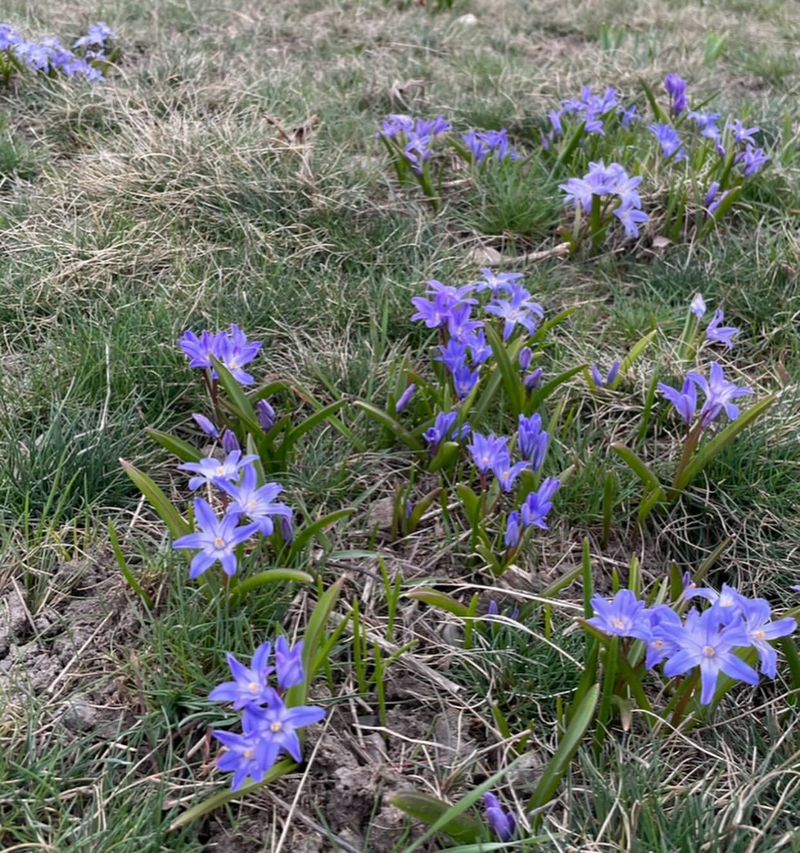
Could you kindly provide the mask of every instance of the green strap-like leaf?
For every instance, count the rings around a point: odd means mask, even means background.
[[[609,387],[613,390],[616,389],[626,374],[641,356],[656,336],[658,330],[653,330],[641,338],[631,349],[628,354],[621,363],[618,375]]]
[[[445,441],[441,445],[436,454],[430,462],[428,469],[432,474],[442,470],[448,471],[454,464],[460,453],[460,446],[457,442]]]
[[[390,803],[412,817],[430,826],[439,823],[442,819],[452,808],[450,804],[429,795],[414,791],[394,793],[390,798]],[[480,838],[483,826],[481,822],[474,818],[462,814],[441,824],[439,829],[455,840],[462,843],[474,843]]]
[[[450,835],[450,827],[455,824],[457,832],[459,827],[475,826],[480,833],[481,824],[476,821],[474,824],[466,824],[460,819],[469,808],[479,802],[487,791],[491,791],[518,763],[520,759],[515,759],[475,788],[455,804],[446,808],[434,821],[428,830],[411,845],[406,848],[404,853],[414,853],[422,847],[439,831],[445,831]],[[455,839],[468,842],[477,840],[478,835],[472,838]],[[394,805],[394,797],[389,799]]]
[[[512,364],[509,355],[509,350],[492,324],[487,323],[484,327],[485,334],[494,354],[501,375],[504,388],[508,399],[512,414],[516,417],[520,414],[522,407],[522,381],[518,367]]]
[[[235,414],[244,422],[248,429],[257,434],[262,433],[253,405],[244,392],[241,386],[234,378],[228,369],[217,359],[212,356],[211,361],[218,376],[219,382],[226,394],[228,404]]]
[[[238,601],[249,592],[267,584],[278,582],[312,583],[314,580],[313,576],[300,570],[288,568],[277,568],[268,570],[246,578],[233,585],[230,596]]]
[[[555,795],[568,768],[570,763],[594,717],[601,687],[595,683],[582,699],[560,741],[555,753],[528,803],[527,810],[532,811],[540,808],[549,802]],[[540,814],[535,820],[536,825],[542,820]]]
[[[240,798],[273,782],[296,769],[296,765],[292,760],[284,759],[270,770],[262,782],[249,784],[236,791],[226,790],[217,792],[186,811],[170,824],[169,831],[179,830],[201,817],[232,801]]]
[[[645,82],[640,80],[640,84],[651,107],[657,121],[661,123],[669,123],[669,118],[656,99],[651,87]]]
[[[422,450],[422,444],[414,435],[386,412],[371,404],[365,401],[359,400],[355,400],[354,406],[365,413],[372,419],[386,427],[394,434],[397,439],[413,450]]]
[[[581,308],[581,306],[573,306],[548,319],[537,329],[536,333],[531,339],[531,343],[536,344],[544,342],[551,330],[562,324]]]
[[[705,467],[745,429],[770,408],[777,399],[777,395],[771,395],[758,403],[742,414],[739,418],[732,422],[713,439],[697,451],[693,459],[685,468],[676,482],[674,487],[679,491],[684,490]]]
[[[126,473],[147,499],[165,524],[173,538],[178,538],[191,532],[191,528],[162,490],[155,483],[150,477],[125,460],[120,458],[120,463]]]
[[[309,685],[323,662],[320,657],[324,652],[323,643],[329,618],[338,600],[345,578],[342,576],[321,595],[309,618],[304,636],[303,657],[303,667],[306,677],[303,683],[289,689],[286,694],[286,705],[292,707],[305,704],[307,698]]]
[[[429,605],[453,614],[461,618],[470,616],[470,608],[448,595],[440,591],[428,588],[418,588],[406,594],[406,597],[423,602]]]
[[[288,432],[284,440],[284,444],[286,451],[290,451],[299,439],[308,432],[324,421],[332,419],[333,415],[343,407],[346,401],[344,400],[338,400],[318,410]]]
[[[310,542],[313,538],[321,536],[327,528],[352,514],[355,510],[352,508],[344,508],[339,510],[332,512],[312,523],[305,526],[298,532],[289,552],[290,559],[299,555]]]
[[[113,522],[109,520],[108,527],[109,538],[111,542],[113,551],[119,567],[126,581],[131,588],[139,597],[145,605],[148,610],[152,610],[153,606],[153,600],[141,586],[130,568],[122,550]]]
[[[639,478],[644,486],[646,493],[664,493],[663,488],[658,478],[640,457],[636,453],[626,446],[618,442],[614,442],[610,446],[613,451],[618,455]]]
[[[176,456],[184,462],[197,462],[202,458],[202,454],[195,448],[187,442],[177,437],[165,432],[150,428],[146,428],[145,433],[158,444],[169,452]]]
[[[574,376],[587,368],[587,364],[581,364],[562,373],[539,388],[533,393],[530,401],[526,407],[526,412],[529,414],[538,410],[541,405],[559,386],[568,381]]]

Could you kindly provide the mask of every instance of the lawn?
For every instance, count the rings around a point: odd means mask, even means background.
[[[780,620],[800,607],[800,333],[799,18],[794,5],[775,1],[463,0],[425,6],[394,0],[211,1],[207,0],[5,0],[0,18],[31,40],[56,35],[69,45],[99,19],[116,32],[104,83],[21,72],[0,88],[0,849],[53,851],[383,851],[503,849],[482,795],[492,791],[520,825],[507,850],[800,852],[800,665],[793,639],[779,639],[777,677],[720,687],[709,708],[690,677],[644,671],[641,643],[586,626],[592,595],[610,598],[622,589],[687,612],[686,582],[766,599]],[[233,798],[213,730],[239,731],[239,711],[207,698],[228,676],[227,652],[248,663],[257,647],[282,635],[306,642],[306,681],[286,688],[286,704],[324,707],[325,719],[304,729],[303,756],[278,780]],[[195,519],[194,497],[225,508],[233,497],[207,485],[191,493],[179,464],[221,450],[194,413],[225,420],[294,513],[294,525],[241,550],[237,577],[226,579],[219,565],[190,580],[190,551],[171,547]],[[463,395],[435,349],[450,334],[411,319],[432,279],[455,287],[478,281],[484,269],[519,274],[542,313],[527,334],[487,313],[488,359]],[[480,434],[512,435],[519,415],[539,414],[550,437],[545,462],[521,473],[520,502],[560,478],[545,528],[532,521],[519,546],[507,544],[511,496],[471,464],[467,438],[424,439],[437,414],[451,407]],[[647,125],[675,120],[663,81],[672,72],[687,80],[691,106],[753,127],[770,160],[752,173],[681,119],[689,156],[667,155]],[[708,376],[713,361],[752,396],[739,398],[740,417],[698,415],[699,454],[717,442],[706,463],[680,480],[688,430],[657,385],[680,388],[687,369]],[[646,221],[627,239],[612,201],[566,204],[562,185],[601,159],[637,176]],[[220,332],[235,324],[262,346],[243,388],[216,363],[218,381],[190,366],[178,342],[187,330]],[[376,135],[391,114],[444,118],[451,123],[419,179],[401,150]],[[601,136],[567,110],[560,136],[547,115],[588,86],[636,105],[643,120],[624,128],[615,111]],[[470,159],[460,139],[470,129],[507,132],[520,158]],[[719,308],[737,333],[731,349],[704,333]],[[181,514],[172,532],[152,504],[157,489]],[[709,307],[700,319],[689,308],[698,292]],[[709,174],[723,179],[717,197],[707,195]],[[411,382],[417,391],[405,410],[398,400]],[[431,830],[444,805],[463,805]],[[251,408],[260,394],[276,411]],[[484,306],[498,293],[470,293]],[[553,766],[577,735],[558,774]]]

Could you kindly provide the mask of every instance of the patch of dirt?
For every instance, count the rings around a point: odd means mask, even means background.
[[[139,630],[138,611],[121,578],[111,556],[101,554],[63,564],[55,576],[44,602],[37,608],[18,582],[0,596],[0,694],[8,711],[18,713],[35,703],[46,705],[49,717],[58,721],[68,733],[81,734],[94,730],[101,734],[115,730],[125,712],[124,705],[118,700],[117,663],[126,656],[122,649]]]

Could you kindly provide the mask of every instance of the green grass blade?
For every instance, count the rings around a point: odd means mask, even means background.
[[[153,600],[141,586],[129,566],[120,545],[115,526],[113,521],[108,521],[108,532],[114,554],[122,574],[125,580],[134,592],[142,601],[148,610],[152,610],[153,606]]]

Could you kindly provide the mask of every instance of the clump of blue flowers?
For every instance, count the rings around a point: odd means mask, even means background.
[[[584,230],[587,230],[596,249],[601,245],[609,226],[611,216],[615,217],[623,227],[626,238],[637,239],[640,234],[640,226],[649,221],[649,217],[642,209],[642,202],[638,189],[642,180],[640,176],[631,177],[619,163],[611,163],[607,168],[603,162],[592,162],[583,178],[572,178],[559,186],[565,195],[565,204],[573,206],[575,210],[575,222],[572,235],[575,249],[580,243]],[[582,214],[588,218],[588,229],[584,229]]]
[[[674,607],[663,604],[650,607],[630,590],[622,589],[610,601],[596,595],[591,602],[595,614],[587,623],[608,636],[641,641],[646,649],[645,667],[651,670],[663,664],[663,674],[669,678],[696,672],[699,679],[700,704],[709,706],[715,697],[721,673],[751,686],[759,683],[758,671],[742,658],[742,652],[751,648],[757,655],[761,674],[774,679],[777,673],[777,652],[770,642],[793,634],[798,624],[794,618],[773,619],[771,605],[763,598],[749,599],[727,584],[719,591],[687,583],[680,601],[705,600],[710,606],[701,611],[692,606],[683,620]]]
[[[559,109],[549,111],[539,147],[512,138],[507,130],[466,129],[460,132],[441,114],[432,119],[399,115],[388,116],[377,135],[385,144],[401,182],[418,184],[437,210],[452,189],[456,208],[463,204],[457,188],[471,181],[488,192],[492,187],[530,182],[532,193],[543,193],[557,208],[556,185],[565,195],[565,203],[575,211],[575,225],[563,235],[574,253],[588,234],[595,253],[609,240],[616,242],[614,219],[620,224],[623,241],[641,239],[643,224],[652,223],[647,232],[674,241],[704,238],[728,213],[747,186],[769,164],[771,157],[759,144],[760,129],[733,117],[693,108],[689,83],[673,72],[663,80],[663,94],[643,84],[645,98],[638,104],[612,87],[600,93],[587,85],[578,97],[563,100]],[[460,171],[459,180],[444,181],[447,171]],[[459,158],[467,164],[469,177],[464,181]],[[553,231],[561,230],[555,214],[551,222]],[[506,223],[515,222],[513,208]],[[499,233],[492,224],[486,233]],[[547,175],[544,183],[536,175]]]
[[[7,81],[16,73],[26,72],[50,77],[81,78],[93,83],[102,82],[104,78],[103,70],[112,58],[115,33],[105,22],[98,22],[90,26],[86,34],[75,41],[71,49],[65,47],[57,37],[48,37],[38,41],[27,40],[15,29],[7,24],[0,24],[0,77]]]
[[[433,359],[435,382],[422,381],[422,376],[407,384],[390,407],[393,415],[403,415],[411,406],[433,408],[432,422],[419,429],[428,456],[430,471],[442,471],[442,486],[436,494],[455,486],[473,530],[473,546],[497,575],[505,572],[531,530],[548,530],[548,518],[561,483],[557,477],[541,477],[551,439],[536,408],[544,369],[534,366],[539,353],[533,352],[545,315],[543,306],[533,298],[520,273],[498,272],[485,268],[479,281],[457,287],[430,279],[425,295],[412,298],[415,310],[411,319],[437,335]],[[502,374],[509,394],[517,401],[515,433],[502,435],[475,431],[467,418],[484,393],[495,394],[497,374]],[[421,505],[395,510],[403,532],[411,533],[423,510],[433,498],[429,495]],[[364,403],[363,410],[380,420],[385,417]]]
[[[314,706],[286,706],[285,691],[304,683],[306,677],[303,665],[303,641],[291,648],[283,636],[275,644],[274,656],[271,642],[266,642],[257,648],[248,668],[230,653],[227,657],[233,680],[219,685],[209,695],[210,701],[230,703],[234,710],[241,712],[242,734],[214,729],[213,736],[226,748],[216,764],[220,770],[233,773],[231,788],[238,791],[249,779],[256,783],[262,782],[283,752],[298,762],[302,762],[302,746],[297,730],[322,721],[326,715],[325,709]],[[277,688],[269,683],[272,675],[277,683]]]

